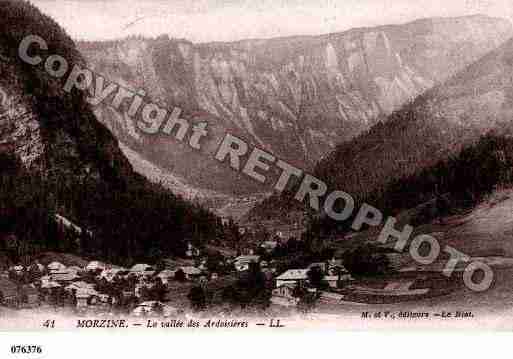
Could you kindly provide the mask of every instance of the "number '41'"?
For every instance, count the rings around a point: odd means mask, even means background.
[[[55,326],[55,320],[47,320],[43,323],[43,327],[48,328],[54,328]]]

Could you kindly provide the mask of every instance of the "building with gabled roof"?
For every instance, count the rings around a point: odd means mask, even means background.
[[[66,269],[66,266],[60,262],[54,261],[47,265],[47,267],[48,271],[52,272],[55,271],[61,271]]]
[[[297,288],[297,284],[291,282],[282,284],[276,288],[272,292],[271,303],[278,305],[287,306],[296,306],[300,299],[294,296],[294,292]]]
[[[240,272],[248,270],[251,263],[259,263],[261,257],[257,255],[245,255],[235,258],[234,263],[236,270]]]
[[[153,267],[151,265],[147,264],[135,264],[130,268],[130,272],[140,272],[153,271]]]
[[[64,283],[71,282],[80,278],[77,273],[76,271],[66,269],[66,270],[52,272],[49,276],[51,281],[57,282],[60,283]]]
[[[299,285],[303,285],[308,279],[307,272],[308,274],[309,269],[290,269],[280,275],[276,279],[276,287],[280,287],[283,285],[292,283]]]
[[[90,261],[85,268],[86,271],[92,271],[103,270],[108,266],[104,263],[99,261]]]

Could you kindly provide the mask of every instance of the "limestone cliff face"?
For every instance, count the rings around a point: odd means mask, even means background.
[[[372,192],[390,182],[413,175],[420,175],[421,171],[441,161],[456,157],[463,147],[474,144],[485,134],[492,133],[499,136],[513,137],[513,79],[510,75],[513,71],[513,38],[498,48],[467,67],[442,84],[435,87],[416,99],[416,101],[391,115],[385,123],[374,126],[371,130],[349,142],[339,145],[335,151],[317,164],[315,172],[318,177],[324,179],[333,188],[341,188],[361,198],[367,198]]]
[[[483,16],[420,20],[408,24],[356,30],[322,36],[251,40],[229,43],[193,44],[187,41],[161,37],[153,40],[131,39],[108,43],[82,43],[79,47],[93,68],[113,80],[135,89],[143,89],[157,102],[181,107],[188,116],[207,118],[211,128],[215,127],[214,136],[209,142],[213,149],[225,131],[235,131],[242,134],[254,144],[273,153],[277,156],[304,168],[310,167],[339,143],[354,137],[437,83],[445,80],[509,39],[513,34],[510,22]],[[196,186],[229,192],[231,185],[225,181],[216,181],[215,176],[224,176],[217,165],[203,162],[200,166],[191,161],[178,160],[175,156],[186,152],[171,140],[146,140],[129,119],[104,108],[97,109],[97,115],[121,141],[142,154],[157,165],[182,177]],[[202,167],[203,177],[196,169]]]
[[[0,87],[0,92],[2,95],[2,104],[0,108],[0,148],[5,151],[12,151],[20,161],[27,169],[41,164],[42,156],[45,150],[45,145],[43,142],[40,125],[34,112],[23,103],[22,95],[18,94],[10,95],[5,87]]]

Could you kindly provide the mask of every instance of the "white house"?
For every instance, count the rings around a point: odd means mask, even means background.
[[[290,269],[282,274],[276,278],[276,287],[280,287],[286,284],[290,284],[290,283],[298,285],[302,285],[306,282],[308,278],[307,274],[310,269]]]
[[[130,268],[130,272],[141,272],[152,271],[154,270],[152,266],[147,264],[136,264]]]
[[[51,289],[61,287],[61,285],[60,284],[53,281],[41,281],[41,289]]]
[[[273,304],[285,306],[295,306],[299,302],[299,298],[294,297],[294,291],[297,285],[298,284],[292,283],[285,283],[273,290],[272,293],[271,301]]]
[[[50,273],[53,272],[66,270],[66,266],[59,262],[55,261],[48,264],[47,268]]]
[[[102,262],[98,261],[90,261],[85,268],[86,271],[93,272],[98,270],[103,271],[105,268],[106,270],[106,264]]]
[[[49,276],[51,281],[54,281],[60,283],[72,282],[73,281],[79,279],[78,273],[72,270],[65,268],[64,270],[56,271],[52,271]]]

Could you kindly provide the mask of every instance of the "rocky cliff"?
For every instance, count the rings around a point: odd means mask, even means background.
[[[430,90],[418,98],[415,102],[390,116],[384,123],[374,126],[370,131],[347,143],[341,145],[317,165],[316,173],[334,187],[342,187],[352,193],[359,194],[360,198],[396,179],[410,175],[441,160],[457,154],[462,147],[474,143],[479,137],[492,131],[496,135],[509,136],[513,135],[513,78],[509,75],[513,69],[513,40],[509,40],[503,45],[466,68],[442,84]]]
[[[185,40],[170,39],[165,36],[155,39],[132,38],[115,42],[79,44],[79,48],[93,68],[110,79],[134,89],[143,90],[157,102],[182,108],[187,116],[207,119],[213,132],[206,159],[192,154],[169,139],[145,139],[130,119],[106,108],[99,108],[96,112],[101,121],[111,129],[119,140],[158,166],[194,186],[227,193],[260,191],[243,181],[239,186],[232,181],[240,179],[210,161],[211,153],[228,130],[242,134],[255,145],[272,152],[279,157],[307,169],[337,145],[371,127],[381,117],[400,107],[437,83],[446,79],[501,44],[513,34],[511,24],[504,20],[482,16],[427,19],[402,25],[360,29],[320,36],[251,40],[229,43],[194,44]]]

